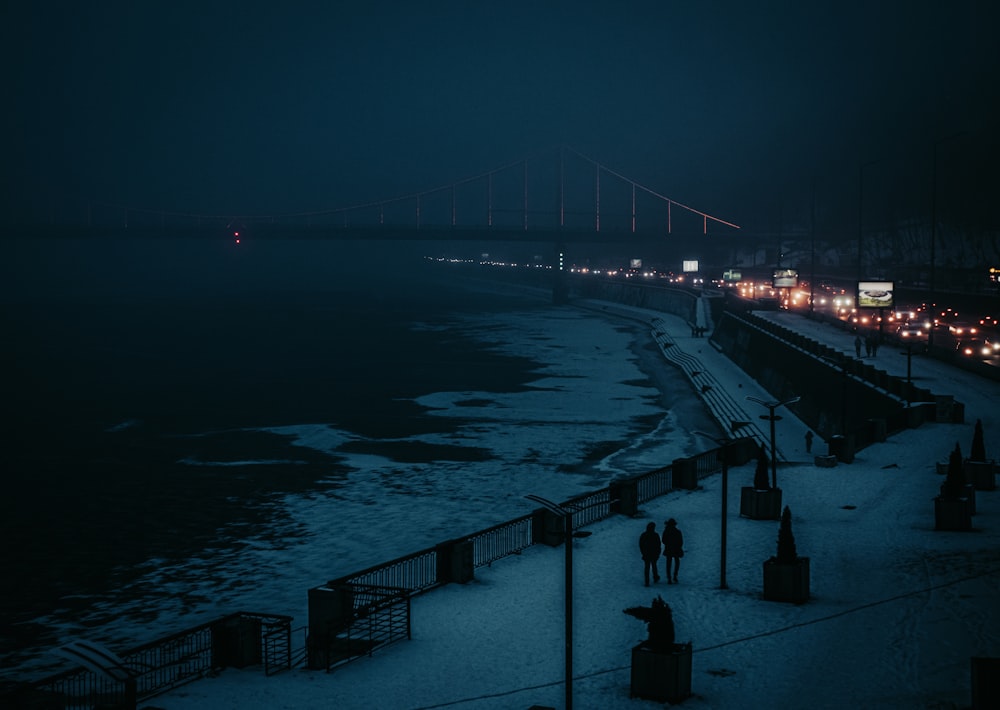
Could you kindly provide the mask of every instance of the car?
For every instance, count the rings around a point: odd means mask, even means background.
[[[901,324],[897,329],[896,333],[899,338],[905,340],[926,340],[930,329],[929,325],[918,322],[912,321]]]
[[[956,350],[960,355],[972,358],[991,358],[1000,356],[1000,341],[994,340],[984,337],[972,337],[963,339],[957,341],[956,346]]]
[[[965,321],[953,321],[948,324],[948,329],[952,336],[959,339],[967,339],[978,335],[980,328],[978,325]]]

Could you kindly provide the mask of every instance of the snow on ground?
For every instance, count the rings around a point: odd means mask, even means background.
[[[798,554],[811,558],[811,601],[801,606],[762,601],[762,562],[775,553],[778,523],[739,518],[739,488],[752,480],[753,463],[729,470],[726,590],[719,589],[721,475],[709,477],[697,491],[679,491],[647,503],[636,520],[618,516],[589,527],[594,535],[574,542],[574,701],[577,708],[651,708],[660,704],[629,697],[630,648],[646,637],[644,624],[622,613],[625,607],[649,604],[658,593],[672,606],[678,639],[694,643],[693,694],[683,705],[689,708],[769,707],[792,708],[944,708],[970,705],[970,656],[1000,656],[1000,491],[978,493],[974,533],[934,532],[933,500],[941,480],[934,468],[958,441],[967,452],[976,418],[984,420],[988,456],[998,456],[1000,438],[996,407],[1000,385],[928,360],[914,360],[914,378],[938,393],[952,394],[966,405],[964,424],[926,424],[859,452],[853,464],[820,469],[804,451],[805,426],[788,412],[778,425],[779,444],[792,461],[779,467],[778,482],[791,509]],[[229,670],[148,701],[147,706],[175,710],[195,708],[473,708],[477,710],[564,705],[564,550],[537,546],[478,570],[473,583],[446,586],[412,600],[412,637],[328,673],[298,669],[267,678],[259,669]],[[677,518],[687,544],[678,585],[644,587],[636,540],[649,520],[661,527],[668,517]],[[686,323],[669,317],[678,346],[696,355],[720,382],[758,396],[761,390],[703,339],[690,339]],[[852,338],[844,332],[784,313],[773,314],[850,352]],[[880,349],[878,364],[896,373],[907,364],[893,348]],[[825,451],[818,439],[813,453]]]

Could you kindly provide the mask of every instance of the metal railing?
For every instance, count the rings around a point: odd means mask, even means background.
[[[267,675],[291,667],[291,616],[238,612],[134,648],[120,655],[132,677],[125,680],[116,679],[110,674],[83,668],[64,672],[30,684],[33,691],[48,697],[65,708],[91,708],[99,706],[134,707],[136,699],[152,697],[204,676],[207,672],[232,665],[239,667],[262,664]]]
[[[352,599],[352,613],[350,619],[328,624],[322,646],[327,673],[335,666],[347,663],[358,658],[371,655],[375,649],[397,641],[411,638],[410,605],[410,589],[360,584],[348,585]]]
[[[437,584],[437,556],[435,548],[428,548],[345,576],[330,582],[330,586],[343,584],[406,589],[412,593],[422,591]]]
[[[291,617],[239,612],[132,649],[122,656],[133,675],[134,687],[89,670],[69,671],[32,684],[33,688],[60,698],[65,708],[88,708],[101,704],[115,704],[128,707],[128,697],[148,698],[204,676],[208,671],[229,666],[262,665],[266,676],[289,669],[301,661],[306,652],[293,649]],[[327,634],[325,654],[328,669],[410,635],[410,597],[451,581],[443,576],[438,560],[440,545],[376,565],[329,582],[326,586],[351,588],[353,596],[351,617]],[[535,545],[532,513],[473,533],[451,542],[473,543],[472,567],[482,567]],[[574,528],[580,528],[609,518],[612,514],[610,487],[578,495],[562,504],[574,510]],[[672,491],[672,466],[666,466],[634,477],[640,503]],[[720,468],[717,448],[692,457],[699,480]]]
[[[636,477],[637,487],[638,503],[646,502],[667,493],[672,490],[672,466],[666,466]]]
[[[610,507],[611,498],[609,487],[577,496],[561,504],[562,507],[568,510],[573,510],[573,529],[577,529],[605,519],[612,514]]]
[[[533,544],[532,533],[532,516],[528,514],[470,535],[466,538],[474,543],[474,567],[489,566],[493,562],[510,555],[519,553]]]

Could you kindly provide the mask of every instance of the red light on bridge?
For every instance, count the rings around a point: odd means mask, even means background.
[[[239,244],[241,243],[240,234],[237,230],[234,233],[235,244]]]

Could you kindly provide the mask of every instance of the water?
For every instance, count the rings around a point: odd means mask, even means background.
[[[16,246],[5,280],[2,325],[12,344],[3,355],[8,422],[4,445],[3,570],[15,570],[0,583],[0,654],[4,667],[33,675],[55,666],[49,649],[70,638],[90,638],[119,650],[235,610],[292,614],[303,624],[308,587],[525,513],[528,492],[559,500],[606,484],[615,475],[649,470],[687,452],[686,430],[710,426],[697,408],[677,425],[687,386],[642,345],[641,328],[602,320],[570,308],[552,308],[544,297],[460,280],[468,272],[422,259],[432,245],[227,244],[169,241],[140,243],[58,243]]]

